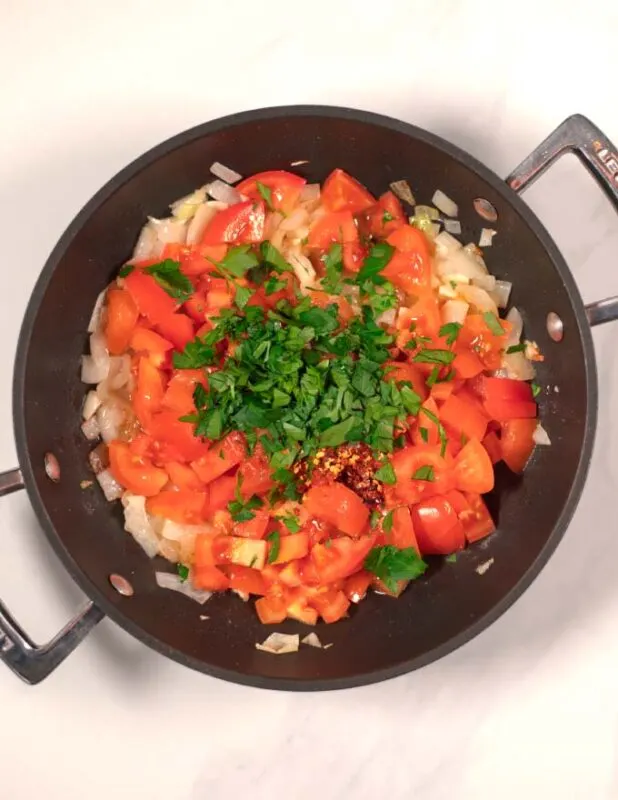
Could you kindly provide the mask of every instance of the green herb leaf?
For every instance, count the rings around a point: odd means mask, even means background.
[[[391,463],[387,461],[375,472],[374,477],[384,483],[390,485],[394,485],[396,482],[396,477],[395,472]]]
[[[385,279],[379,274],[388,264],[394,252],[394,248],[387,243],[378,243],[373,246],[363,264],[356,277],[356,283],[362,286],[366,281],[370,281],[374,283],[382,283]]]
[[[224,271],[236,277],[243,277],[248,270],[258,266],[259,261],[256,255],[252,250],[250,245],[241,245],[230,248],[221,262],[218,262],[218,266],[222,267]]]
[[[510,354],[525,351],[525,344],[523,343],[518,343],[520,344],[513,345],[507,348],[506,353],[506,354]]]
[[[163,261],[145,268],[144,272],[152,276],[159,285],[173,298],[181,302],[185,302],[190,297],[194,290],[192,283],[179,269],[179,263],[171,259],[166,259]]]
[[[196,339],[187,344],[182,352],[174,352],[173,357],[173,366],[177,369],[196,369],[213,364],[215,357],[215,351],[213,346],[200,339]]]
[[[436,425],[441,444],[441,449],[440,453],[441,457],[444,457],[448,440],[447,438],[445,429],[436,415],[424,406],[419,409],[423,413]]]
[[[240,286],[236,286],[235,297],[234,303],[242,310],[243,310],[255,292],[247,287]]]
[[[204,385],[198,382],[195,387],[193,394],[193,398],[196,408],[198,411],[206,406],[208,398],[208,395]]]
[[[266,241],[261,244],[260,249],[262,259],[279,273],[293,271],[291,266],[283,257],[277,248],[268,241]]]
[[[125,278],[134,271],[135,267],[134,266],[129,264],[125,264],[120,268],[119,273],[119,277]]]
[[[419,363],[425,363],[445,365],[451,364],[455,357],[455,353],[449,350],[433,349],[423,349],[414,355],[412,361]]]
[[[370,527],[372,530],[375,529],[381,518],[381,517],[380,513],[376,510],[375,509],[371,512],[370,517]]]
[[[388,211],[384,211],[382,218],[383,225],[384,224],[386,224],[391,221],[394,221],[395,217],[389,212]]]
[[[297,517],[290,515],[291,516],[277,517],[278,521],[279,520],[287,527],[291,534],[297,533],[301,530],[301,526]]]
[[[416,470],[411,479],[417,480],[421,480],[429,482],[433,482],[435,479],[435,474],[434,467],[430,465],[423,465]]]
[[[439,330],[439,337],[446,337],[446,341],[447,345],[451,346],[456,341],[460,331],[462,327],[461,323],[453,322],[443,325]]]
[[[256,181],[256,186],[259,193],[264,200],[269,210],[273,211],[274,209],[272,201],[272,189],[259,181]]]
[[[533,398],[535,398],[540,394],[542,390],[540,385],[535,382],[531,382],[531,387]]]
[[[420,427],[419,430],[420,435],[424,443],[428,443],[429,433],[428,429],[424,427]]]
[[[319,440],[321,446],[325,446],[334,447],[342,444],[347,441],[352,441],[356,440],[349,437],[360,427],[360,422],[359,417],[351,416],[336,424],[330,427],[321,433]]]
[[[414,580],[424,573],[428,565],[422,560],[413,547],[400,549],[390,545],[373,548],[365,559],[364,568],[378,577],[384,584],[388,590],[393,592],[397,591],[397,582],[404,580]]]
[[[502,327],[496,315],[491,312],[486,312],[482,315],[484,320],[491,333],[497,336],[502,336],[505,332]]]
[[[453,553],[447,556],[446,555],[445,561],[448,563],[455,563],[457,560],[457,553]]]
[[[269,552],[268,554],[267,563],[273,563],[277,558],[279,554],[280,548],[280,535],[279,531],[274,531],[266,537],[267,540],[270,544]]]
[[[266,281],[265,286],[265,292],[267,296],[269,296],[281,290],[286,288],[287,282],[283,280],[278,279],[273,276]]]
[[[387,513],[382,520],[382,528],[385,533],[389,533],[393,530],[394,514],[394,509],[390,509]]]
[[[436,366],[433,367],[431,372],[426,381],[426,385],[430,388],[438,381],[440,371],[440,367]]]
[[[181,563],[176,563],[176,569],[182,583],[184,583],[188,579],[189,575],[189,567]]]
[[[409,386],[403,385],[400,390],[402,402],[406,411],[413,416],[417,416],[421,408],[422,402],[422,398],[412,389]]]

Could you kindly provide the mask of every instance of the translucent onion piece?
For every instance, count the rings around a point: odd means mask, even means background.
[[[160,246],[154,226],[147,223],[142,229],[134,248],[131,261],[136,262],[157,257],[160,253]]]
[[[548,434],[539,421],[533,434],[533,438],[534,442],[538,445],[545,446],[551,446],[551,441]]]
[[[204,186],[192,193],[176,201],[170,206],[173,216],[179,220],[186,221],[192,218],[195,214],[200,205],[204,203],[206,199],[206,190]]]
[[[283,219],[280,225],[280,229],[284,231],[294,231],[300,227],[307,224],[309,217],[308,211],[304,208],[298,208],[288,217]]]
[[[316,183],[312,184],[306,184],[302,189],[299,196],[299,203],[310,203],[319,201],[320,197],[320,184]]]
[[[90,356],[82,356],[81,381],[86,384],[97,384],[106,379],[109,371],[109,367],[110,363],[108,358],[104,361],[97,361]]]
[[[163,538],[175,541],[179,541],[187,535],[195,535],[198,533],[213,530],[209,525],[186,525],[178,523],[168,519],[163,519],[158,532]],[[158,528],[154,523],[154,517],[153,520],[153,527]]]
[[[100,485],[107,502],[112,502],[120,498],[124,491],[122,487],[115,479],[109,470],[106,469],[99,472],[96,476],[97,480]]]
[[[382,325],[390,326],[395,323],[396,315],[396,309],[390,309],[385,311],[377,317],[376,322],[377,324]]]
[[[242,180],[242,176],[234,170],[218,162],[213,162],[210,168],[210,172],[218,178],[229,184]]]
[[[448,233],[456,235],[460,235],[462,230],[461,224],[459,220],[449,219],[445,219],[443,224],[445,229]]]
[[[306,256],[294,253],[288,254],[288,260],[293,269],[296,276],[299,282],[301,291],[306,295],[308,287],[312,285],[316,277],[316,273],[311,262]]]
[[[498,310],[494,301],[486,291],[476,286],[470,285],[462,284],[458,286],[458,292],[462,298],[479,311],[483,313],[490,312],[498,316]]]
[[[312,632],[304,637],[301,641],[302,643],[318,649],[322,649],[322,644],[319,638],[316,633]]]
[[[497,231],[493,229],[483,228],[481,231],[479,241],[479,247],[488,247],[492,245],[493,238],[497,233]]]
[[[206,186],[209,196],[216,200],[232,205],[242,201],[242,197],[237,190],[220,180],[216,180]]]
[[[507,281],[496,280],[496,284],[494,289],[492,295],[497,304],[498,308],[507,308],[512,288],[512,283]]]
[[[106,292],[108,290],[103,290],[98,296],[96,300],[88,327],[88,333],[94,333],[99,330]]]
[[[219,210],[223,210],[229,206],[225,203],[209,201],[198,207],[196,212],[189,224],[186,237],[186,241],[187,245],[192,245],[198,243],[201,239],[206,228],[209,223]]]
[[[439,211],[435,208],[430,206],[420,205],[415,206],[415,218],[426,218],[432,220],[438,220],[440,216]]]
[[[88,441],[93,441],[99,438],[100,434],[100,430],[98,422],[96,416],[92,416],[87,420],[82,423],[81,428],[83,434]]]
[[[162,219],[161,220],[150,217],[149,222],[154,229],[159,243],[163,244],[174,243],[184,244],[186,239],[187,225],[185,221],[173,217]]]
[[[123,406],[111,400],[102,403],[96,413],[96,417],[103,440],[107,444],[115,439],[119,438],[120,428],[125,419],[125,412]]]
[[[110,366],[107,381],[110,390],[119,390],[128,384],[131,378],[131,357],[127,354],[120,356],[114,356],[110,357]]]
[[[95,391],[91,390],[87,394],[85,399],[82,413],[83,419],[87,421],[94,415],[101,404],[101,401]]]
[[[398,180],[390,184],[390,188],[397,197],[411,206],[415,206],[416,202],[410,186],[406,180]]]
[[[486,275],[478,276],[472,279],[472,283],[490,293],[494,291],[496,284],[496,280],[494,276],[488,274],[484,274]]]
[[[257,643],[255,645],[256,649],[266,652],[279,655],[299,651],[300,639],[299,634],[285,634],[274,632],[268,636],[266,640],[261,644]]]
[[[502,367],[506,372],[506,376],[511,379],[527,381],[532,380],[535,376],[535,370],[532,364],[524,355],[521,351],[508,354],[504,354],[502,362]]]
[[[437,274],[444,278],[451,275],[462,275],[471,280],[486,275],[486,272],[480,264],[475,260],[473,256],[463,248],[449,251],[445,257],[437,257],[436,262]],[[447,234],[454,241],[453,237]]]
[[[442,319],[444,324],[453,323],[453,322],[463,324],[467,315],[469,308],[469,304],[462,300],[452,299],[445,302],[442,308]]]
[[[446,231],[442,231],[435,239],[436,253],[438,257],[446,258],[451,254],[462,248],[462,244],[456,238]]]
[[[190,581],[190,577],[182,581],[179,575],[171,573],[161,572],[155,572],[155,578],[158,586],[162,588],[178,592],[188,597],[201,605],[202,605],[212,596],[212,592],[197,589],[193,587]]]
[[[458,207],[456,203],[443,192],[439,188],[434,194],[432,198],[432,202],[444,215],[451,217],[458,217]]]
[[[523,319],[517,307],[513,306],[506,316],[506,321],[509,322],[512,328],[506,343],[506,348],[519,344],[523,330]]]
[[[122,498],[122,502],[124,507],[125,528],[134,538],[138,544],[142,547],[149,557],[154,557],[157,553],[159,548],[158,543],[158,539],[152,527],[147,513],[145,507],[146,498],[142,496],[125,493]]]

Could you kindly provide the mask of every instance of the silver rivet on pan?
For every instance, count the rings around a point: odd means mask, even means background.
[[[563,338],[564,334],[564,328],[562,320],[554,311],[548,313],[546,323],[547,331],[551,339],[556,342],[560,342]]]
[[[109,577],[109,582],[116,591],[123,596],[131,597],[134,593],[134,590],[130,582],[122,576],[118,574],[112,573]]]
[[[480,217],[489,222],[496,222],[498,218],[498,214],[496,209],[491,202],[483,198],[476,198],[473,202],[474,209],[478,213]]]
[[[44,462],[45,471],[48,478],[54,482],[59,482],[60,478],[60,468],[58,460],[52,452],[45,453]]]

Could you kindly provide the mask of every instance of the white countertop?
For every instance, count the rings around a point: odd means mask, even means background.
[[[554,558],[521,600],[487,631],[452,655],[413,674],[368,688],[313,695],[274,693],[227,684],[189,671],[155,654],[106,620],[47,681],[35,689],[24,686],[4,667],[0,668],[0,800],[93,800],[135,798],[170,800],[245,798],[436,800],[507,800],[525,798],[613,800],[618,796],[618,537],[614,515],[618,481],[616,406],[618,387],[617,326],[594,331],[600,378],[600,432],[589,479],[577,514]],[[582,111],[618,142],[618,107],[611,83],[618,72],[618,10],[611,0],[590,5],[546,1],[502,4],[381,0],[370,14],[359,1],[299,3],[295,0],[200,2],[49,0],[0,0],[0,218],[3,222],[0,306],[0,468],[16,465],[11,419],[11,373],[17,334],[30,291],[50,249],[78,209],[112,174],[153,144],[196,123],[242,109],[288,103],[330,103],[370,109],[416,123],[447,137],[504,176],[568,114]],[[525,196],[556,238],[587,301],[618,292],[618,221],[599,190],[573,159],[564,159]],[[50,550],[22,493],[0,501],[0,596],[37,640],[49,638],[73,614],[81,596]]]

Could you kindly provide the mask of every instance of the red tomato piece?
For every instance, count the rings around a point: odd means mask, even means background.
[[[407,223],[400,201],[391,191],[387,191],[378,200],[377,204],[367,209],[359,218],[359,226],[365,236],[372,236],[377,239],[383,239],[401,226]]]
[[[329,546],[325,544],[315,544],[311,551],[311,560],[315,568],[319,581],[324,584],[329,584],[348,577],[361,568],[366,557],[374,545],[375,537],[371,535],[355,540],[345,537],[332,539]]]
[[[510,419],[536,418],[537,406],[532,394],[531,386],[528,382],[504,378],[495,378],[482,376],[476,385],[477,390],[483,398],[485,407],[490,418],[500,421],[506,421]]]
[[[336,622],[346,616],[348,610],[350,605],[350,601],[342,590],[332,590],[317,594],[311,598],[311,603],[317,610],[324,621],[329,624]]]
[[[420,445],[405,447],[395,452],[391,458],[391,462],[396,475],[395,494],[400,501],[407,504],[413,504],[419,502],[422,498],[445,493],[452,487],[453,479],[452,470],[446,459],[440,456],[440,446]],[[413,478],[418,474],[427,475],[426,479]]]
[[[309,551],[309,536],[305,533],[298,533],[280,537],[279,550],[277,556],[272,563],[277,564],[282,564],[287,562],[305,557]]]
[[[284,621],[287,616],[286,608],[284,603],[280,598],[262,597],[255,602],[255,609],[262,624],[278,624]]]
[[[157,412],[161,407],[165,389],[163,375],[147,357],[141,357],[138,362],[136,387],[132,397],[132,404],[140,424],[147,429],[151,422],[153,413]]]
[[[343,250],[342,257],[344,269],[350,272],[355,273],[360,270],[367,255],[367,250],[358,242],[345,242],[343,245]]]
[[[303,502],[310,515],[328,522],[347,535],[357,537],[361,535],[366,528],[369,517],[369,510],[360,497],[352,490],[340,483],[331,483],[312,487],[304,495]]]
[[[239,472],[242,477],[241,482],[241,494],[244,500],[248,500],[251,496],[264,493],[274,487],[275,484],[271,476],[271,470],[265,453],[262,447],[258,444],[255,449],[253,454],[241,465]]]
[[[468,543],[472,543],[481,539],[494,532],[496,528],[493,520],[483,500],[479,494],[471,493],[466,493],[466,499],[469,507],[458,515],[464,527],[464,532]]]
[[[493,465],[501,460],[502,460],[502,451],[500,439],[494,431],[489,431],[482,441],[482,443],[486,450]]]
[[[328,210],[336,212],[346,210],[354,214],[362,212],[375,204],[375,199],[362,184],[341,169],[337,168],[331,172],[324,182],[321,194],[321,201]]]
[[[511,419],[502,423],[501,429],[500,446],[502,458],[510,469],[516,473],[522,472],[535,447],[533,436],[537,424],[536,419]]]
[[[134,330],[131,337],[129,345],[134,352],[140,355],[146,355],[156,367],[161,367],[166,360],[168,352],[173,348],[173,344],[151,329],[138,325]]]
[[[484,494],[492,490],[494,486],[494,473],[493,466],[486,450],[477,439],[471,439],[464,446],[455,459],[453,474],[455,486],[458,490]]]
[[[118,441],[114,441],[109,444],[110,469],[114,477],[122,486],[135,494],[148,497],[158,494],[168,481],[167,471],[155,467],[150,460],[144,457],[140,458],[132,453],[128,444]]]
[[[205,531],[197,534],[195,541],[194,552],[194,565],[195,569],[200,569],[207,567],[214,566],[215,562],[214,543],[216,538],[219,538],[217,534],[209,531]]]
[[[229,588],[230,582],[227,576],[219,569],[215,566],[207,566],[194,569],[192,573],[192,581],[195,588],[210,591],[223,591]]]
[[[209,491],[208,508],[210,514],[227,509],[228,504],[234,500],[236,491],[237,481],[235,476],[227,476],[223,475],[210,483],[208,487]]]
[[[148,499],[145,507],[150,514],[168,519],[181,524],[192,525],[205,521],[205,508],[207,497],[205,492],[185,490],[176,491],[170,490],[163,490],[158,494]]]
[[[203,275],[213,269],[216,263],[221,261],[225,258],[228,248],[227,244],[206,245],[201,244],[193,248],[185,248],[181,254],[179,259],[181,272],[191,278]]]
[[[258,570],[238,565],[230,565],[226,570],[229,581],[229,588],[233,590],[256,595],[265,595],[267,590],[267,585],[262,575]]]
[[[423,374],[415,365],[408,362],[393,362],[389,361],[384,364],[384,368],[388,380],[393,380],[398,383],[403,383],[407,382],[411,384],[411,388],[420,396],[421,400],[425,400],[428,394],[425,379]]]
[[[263,202],[250,200],[245,202],[238,203],[218,212],[207,226],[202,238],[202,244],[209,245],[218,245],[223,243],[236,244],[261,242],[264,238],[265,220],[265,206]]]
[[[178,370],[172,376],[168,384],[162,403],[164,407],[177,412],[178,416],[189,415],[196,411],[193,396],[196,387],[199,383],[206,387],[207,381],[206,376],[203,370]]]
[[[234,536],[239,536],[252,539],[262,539],[266,534],[270,519],[268,511],[257,510],[251,520],[235,523],[233,531]]]
[[[440,410],[440,418],[443,424],[447,425],[459,435],[463,434],[466,438],[482,440],[484,438],[488,422],[488,418],[478,402],[474,402],[462,395],[452,394],[443,404]]]
[[[165,464],[165,468],[170,478],[170,482],[176,486],[179,490],[198,491],[203,490],[204,486],[195,473],[189,466],[180,462],[173,461],[169,461]]]
[[[232,432],[219,442],[215,443],[201,459],[195,461],[191,466],[203,483],[207,484],[224,474],[237,465],[245,458],[246,450],[246,443],[243,434],[236,432]]]
[[[296,204],[302,189],[306,183],[305,179],[292,173],[281,170],[274,170],[259,173],[243,180],[235,187],[238,192],[248,198],[257,201],[261,201],[265,199],[260,190],[258,183],[265,187],[269,206],[273,210],[280,210],[288,214]]]
[[[478,357],[486,369],[493,370],[499,369],[502,361],[502,354],[510,325],[504,320],[497,320],[505,332],[499,337],[490,330],[482,314],[468,314],[459,332],[457,343],[458,352],[471,349]]]
[[[437,496],[430,499],[424,500],[412,509],[412,519],[420,551],[424,555],[437,554],[446,555],[462,549],[465,545],[465,536],[463,526],[451,503],[445,497]]]
[[[416,538],[409,508],[402,506],[393,510],[392,519],[392,528],[390,532],[386,534],[387,543],[401,549],[412,547],[420,553],[419,547]]]
[[[308,237],[308,247],[323,251],[328,250],[333,243],[358,243],[358,233],[352,213],[346,210],[323,215],[316,220],[310,229]]]
[[[140,313],[148,318],[151,323],[155,324],[173,314],[176,308],[176,301],[160,287],[154,278],[136,267],[124,280],[126,288],[131,295]]]
[[[467,349],[457,350],[455,358],[452,363],[452,368],[458,378],[465,380],[476,377],[484,370],[484,364],[476,354],[471,350]]]
[[[110,288],[106,294],[107,312],[104,333],[109,352],[113,355],[119,355],[125,352],[128,347],[139,316],[138,308],[131,294],[124,289]]]
[[[173,343],[174,347],[178,350],[183,350],[188,343],[194,339],[194,327],[191,318],[182,313],[174,313],[159,319],[156,324],[157,331],[165,338]]]
[[[148,427],[148,431],[152,436],[159,443],[163,459],[184,462],[192,462],[199,459],[208,452],[209,444],[194,436],[194,425],[189,422],[180,421],[176,412],[165,409],[153,415]]]
[[[365,571],[360,571],[355,574],[348,577],[345,581],[343,590],[347,598],[354,603],[358,603],[365,598],[366,595],[373,578],[372,574]]]

